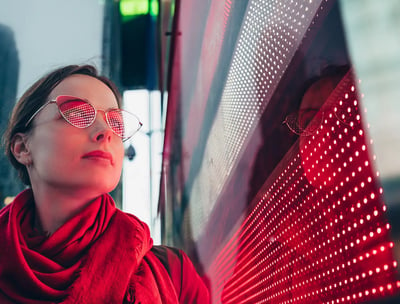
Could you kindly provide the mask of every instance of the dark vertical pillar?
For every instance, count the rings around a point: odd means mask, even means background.
[[[4,25],[0,24],[0,104],[0,134],[3,135],[4,131],[7,126],[10,114],[15,103],[17,93],[19,69],[19,62],[18,53],[12,29]],[[19,181],[15,169],[13,168],[4,154],[3,144],[0,155],[0,207],[3,207],[5,197],[10,196],[14,196],[23,189],[23,184]]]

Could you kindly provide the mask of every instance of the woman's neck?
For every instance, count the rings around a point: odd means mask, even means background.
[[[66,222],[79,213],[93,201],[96,196],[92,197],[87,195],[84,195],[75,189],[56,189],[50,188],[45,189],[33,186],[32,189],[35,202],[36,211],[35,226],[44,232],[50,235],[52,234]]]

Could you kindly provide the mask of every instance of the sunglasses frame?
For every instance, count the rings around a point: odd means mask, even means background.
[[[282,124],[286,124],[290,131],[297,135],[302,136],[309,136],[313,135],[316,131],[322,124],[324,118],[325,112],[317,108],[306,108],[289,114],[285,118]],[[311,113],[315,112],[309,122],[303,127],[299,125],[299,118],[301,117],[300,113]],[[314,128],[311,128],[312,124],[314,124]]]
[[[59,95],[54,99],[50,100],[45,103],[36,111],[33,114],[27,122],[26,121],[25,127],[27,127],[40,111],[44,109],[47,105],[55,103],[57,106],[58,111],[65,121],[76,128],[83,129],[90,127],[94,122],[96,118],[99,111],[104,113],[106,122],[108,126],[113,132],[115,134],[119,137],[123,139],[123,141],[127,140],[133,136],[138,131],[139,131],[143,124],[138,117],[134,114],[122,109],[116,108],[111,109],[106,111],[97,109],[88,101],[82,98],[77,97],[68,95]],[[70,122],[65,116],[63,112],[62,112],[58,103],[60,97],[70,97],[71,99],[64,102],[72,101],[74,99],[81,101],[89,105],[94,111],[94,117],[92,121],[88,125],[83,127],[77,126]],[[125,112],[133,116],[137,119],[138,123],[138,128],[128,137],[124,137],[118,134],[111,126],[109,122],[108,113],[114,111]]]

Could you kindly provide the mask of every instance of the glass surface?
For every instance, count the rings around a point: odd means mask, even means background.
[[[367,97],[361,90],[363,81],[357,73],[358,69],[348,49],[348,29],[343,21],[343,9],[338,1],[234,1],[226,0],[209,2],[181,1],[174,30],[176,34],[172,50],[167,122],[160,205],[163,221],[163,240],[170,244],[183,247],[190,255],[209,287],[214,303],[353,303],[398,301],[400,284],[397,271],[398,228],[395,221],[395,203],[388,208],[385,183],[382,179],[364,102]]]

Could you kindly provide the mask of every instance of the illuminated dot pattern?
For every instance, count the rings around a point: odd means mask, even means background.
[[[369,153],[372,142],[366,137],[361,118],[359,101],[351,71],[341,82],[323,106],[324,120],[312,137],[304,137],[274,173],[262,188],[254,201],[250,212],[221,251],[207,271],[213,283],[213,302],[220,303],[359,303],[399,293],[400,283],[397,279],[397,262],[393,257],[393,243],[390,239],[390,227],[385,215],[386,208],[383,202],[383,191],[376,179],[379,174],[374,169]]]
[[[193,232],[195,240],[200,232],[198,229],[207,217],[228,179],[230,174],[236,165],[246,141],[251,135],[258,123],[261,115],[268,103],[283,74],[293,57],[310,25],[313,21],[320,6],[320,1],[268,0],[249,0],[248,8],[237,43],[219,107],[205,148],[204,161],[198,176],[193,185],[191,196],[196,203],[191,205],[202,206],[204,210],[194,207],[192,211]]]

